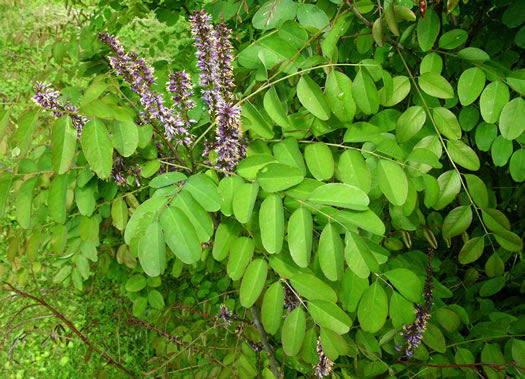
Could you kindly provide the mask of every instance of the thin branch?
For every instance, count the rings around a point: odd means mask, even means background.
[[[281,378],[282,376],[279,371],[275,357],[275,355],[273,350],[269,343],[268,337],[259,318],[258,310],[254,304],[250,309],[252,316],[254,320],[254,323],[257,329],[263,345],[264,349],[267,353],[270,361],[270,368],[276,379],[277,378]]]
[[[117,361],[112,358],[107,352],[101,350],[96,346],[83,334],[75,327],[76,326],[57,310],[43,299],[34,296],[16,288],[8,282],[4,281],[3,283],[8,286],[8,289],[3,289],[7,291],[12,291],[23,297],[31,299],[47,308],[49,310],[58,318],[75,334],[88,346],[96,352],[105,358],[108,362],[116,367],[130,377],[134,378],[135,377],[130,371]]]

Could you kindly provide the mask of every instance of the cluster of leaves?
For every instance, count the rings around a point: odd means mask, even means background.
[[[42,254],[55,257],[53,282],[81,290],[94,280],[94,267],[106,274],[133,303],[129,311],[145,325],[170,332],[158,335],[156,369],[181,370],[192,366],[193,375],[239,375],[243,377],[332,373],[343,376],[413,375],[423,368],[429,377],[477,376],[521,375],[525,359],[522,301],[525,269],[523,258],[525,154],[525,74],[523,54],[524,14],[520,1],[486,1],[483,8],[473,2],[429,2],[423,17],[411,1],[393,0],[381,2],[329,0],[317,1],[214,1],[205,8],[217,19],[236,25],[236,92],[248,145],[246,158],[227,176],[202,158],[204,140],[212,141],[214,125],[201,98],[190,115],[195,121],[193,146],[171,145],[153,125],[137,125],[140,110],[136,96],[109,71],[96,33],[106,24],[119,30],[141,6],[123,7],[113,3],[97,12],[79,38],[84,64],[78,75],[95,76],[88,87],[68,90],[81,115],[91,118],[81,134],[79,148],[70,116],[62,116],[50,128],[47,117],[34,108],[14,119],[8,106],[0,115],[0,138],[7,138],[18,160],[0,174],[0,216],[10,198],[14,199],[19,228],[8,231],[8,279],[23,287]],[[404,358],[403,327],[414,322],[428,274],[432,276],[434,304],[420,344],[409,361]],[[128,177],[128,186],[120,187],[110,179],[115,150],[126,164],[140,167],[140,177]],[[180,2],[148,3],[160,22],[168,24],[185,12]],[[173,63],[162,60],[155,65],[159,84],[165,82],[174,66],[198,74],[192,60],[186,67],[174,56]],[[427,248],[435,249],[431,273],[427,272]],[[37,147],[31,142],[34,134],[50,137]],[[223,324],[213,316],[232,313]],[[233,331],[231,316],[240,331]]]

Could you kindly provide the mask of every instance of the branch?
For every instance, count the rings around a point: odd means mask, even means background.
[[[275,357],[274,352],[269,344],[268,337],[260,321],[258,311],[254,304],[250,309],[253,317],[255,326],[256,326],[264,348],[268,355],[270,360],[270,368],[276,379],[277,378],[281,378],[282,376],[279,371],[277,367],[277,363]]]
[[[127,369],[123,366],[117,361],[112,358],[109,354],[101,350],[97,347],[84,335],[75,327],[73,323],[52,306],[45,301],[44,299],[38,298],[14,287],[14,286],[9,283],[4,281],[4,283],[10,288],[3,288],[3,290],[12,291],[23,297],[31,299],[45,307],[49,310],[58,318],[75,334],[88,346],[93,350],[105,358],[111,364],[115,366],[120,370],[130,377],[134,378],[135,376]]]

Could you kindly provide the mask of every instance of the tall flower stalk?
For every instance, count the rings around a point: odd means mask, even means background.
[[[215,26],[211,23],[211,17],[203,10],[196,11],[190,18],[192,32],[197,50],[196,55],[198,60],[197,65],[200,72],[200,84],[202,96],[209,108],[210,116],[216,125],[215,141],[207,144],[204,155],[209,157],[212,150],[217,154],[215,167],[228,172],[233,172],[239,161],[243,159],[246,153],[246,142],[242,137],[241,112],[240,107],[233,104],[233,69],[231,64],[232,60],[231,30],[223,23]]]
[[[411,357],[418,346],[419,346],[423,339],[423,335],[427,328],[427,323],[430,318],[430,314],[433,304],[433,296],[432,291],[433,287],[432,268],[432,263],[433,251],[431,248],[428,253],[428,257],[426,271],[426,278],[423,295],[424,299],[423,304],[418,304],[416,308],[416,318],[412,324],[404,326],[402,335],[406,341],[403,353],[409,358]],[[396,347],[398,351],[402,349],[401,345]]]

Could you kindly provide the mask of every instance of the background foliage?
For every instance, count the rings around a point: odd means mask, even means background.
[[[445,377],[519,377],[525,368],[523,297],[525,264],[523,260],[525,153],[525,68],[525,12],[520,0],[429,2],[425,10],[408,0],[380,1],[297,0],[151,1],[40,3],[26,9],[11,1],[0,5],[8,25],[1,30],[2,72],[0,123],[0,213],[2,228],[0,276],[5,281],[1,306],[3,371],[9,376],[66,376],[84,366],[88,375],[205,377],[310,376],[325,369],[334,377],[404,376]],[[223,21],[233,30],[234,104],[242,107],[242,129],[248,145],[245,158],[230,175],[214,167],[216,156],[202,157],[206,141],[214,141],[217,119],[203,101],[188,15],[203,6],[217,24]],[[109,50],[97,38],[99,31],[117,35],[126,51],[134,51],[154,67],[157,80],[152,89],[169,97],[164,85],[172,72],[185,69],[193,79],[196,106],[189,115],[195,120],[192,145],[168,144],[159,125],[140,125],[140,99],[108,64]],[[67,114],[57,119],[31,102],[35,81],[48,81],[77,109],[68,115],[79,114],[92,120],[77,139]],[[429,280],[434,288],[428,322],[418,323],[423,342],[407,357],[403,327],[422,320],[430,307]],[[121,162],[127,170],[127,185],[117,185],[113,177]]]

